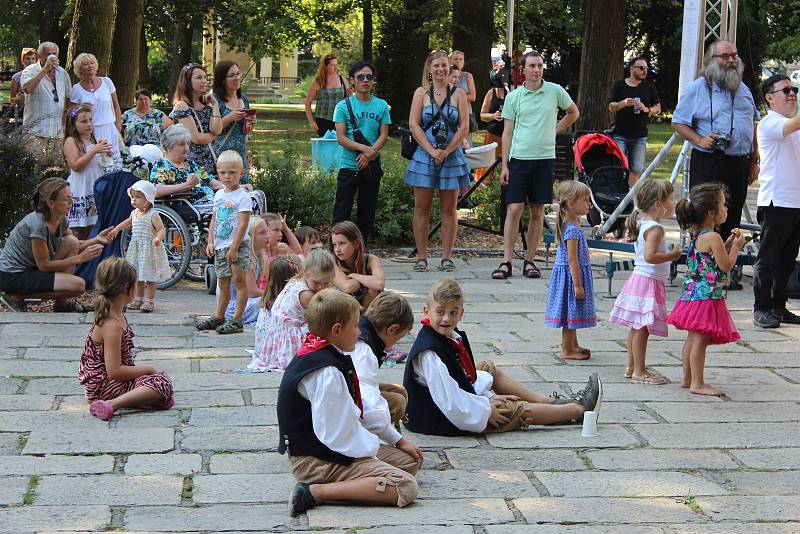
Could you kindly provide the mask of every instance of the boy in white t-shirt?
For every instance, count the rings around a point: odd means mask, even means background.
[[[250,266],[249,236],[247,231],[252,208],[252,201],[248,192],[240,187],[239,181],[243,174],[243,162],[241,157],[236,151],[226,150],[217,158],[217,178],[225,187],[215,192],[213,214],[209,230],[208,242],[206,251],[209,257],[214,257],[214,264],[218,281],[219,291],[215,314],[196,325],[197,330],[208,330],[215,329],[220,334],[230,334],[244,331],[242,319],[247,301],[246,274]],[[231,296],[231,278],[235,284],[237,297],[235,310],[232,319],[225,321],[224,314]]]

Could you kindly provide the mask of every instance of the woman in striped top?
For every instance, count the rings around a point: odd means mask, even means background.
[[[90,403],[90,414],[103,420],[110,420],[115,412],[121,408],[168,409],[174,405],[172,383],[167,375],[148,365],[135,365],[133,351],[133,332],[124,315],[124,306],[133,300],[137,278],[135,267],[124,258],[112,257],[102,261],[97,270],[95,285],[97,293],[94,324],[87,335],[79,367],[79,382],[84,385],[86,398]]]

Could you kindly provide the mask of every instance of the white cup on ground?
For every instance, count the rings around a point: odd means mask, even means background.
[[[585,411],[584,414],[582,431],[581,436],[584,437],[595,437],[598,435],[597,428],[597,413],[593,411]]]

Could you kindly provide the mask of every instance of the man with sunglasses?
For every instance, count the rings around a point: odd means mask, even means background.
[[[62,159],[61,145],[63,116],[68,108],[71,89],[71,82],[68,74],[59,64],[58,56],[59,50],[58,46],[51,42],[42,42],[38,48],[38,61],[22,70],[21,81],[23,89],[27,96],[23,117],[23,124],[33,134],[45,156],[55,159],[59,164]]]
[[[688,85],[680,97],[672,119],[672,127],[682,137],[690,142],[693,148],[690,158],[690,186],[706,182],[722,182],[728,189],[728,217],[720,227],[719,232],[723,240],[727,240],[733,229],[739,227],[748,186],[753,183],[758,175],[758,153],[755,137],[755,123],[760,117],[750,90],[742,81],[744,66],[733,44],[727,41],[716,41],[709,46],[704,57],[704,69],[702,75]],[[738,266],[727,289],[743,289],[738,280]]]
[[[782,74],[775,74],[762,83],[762,92],[768,107],[768,112],[758,125],[757,134],[761,166],[759,175],[758,210],[758,220],[762,227],[759,252],[754,267],[754,324],[763,328],[777,328],[781,323],[800,324],[800,317],[786,309],[786,284],[794,268],[800,245],[800,118],[797,114],[798,109],[797,88],[792,85],[788,77]]]
[[[633,185],[644,170],[646,160],[647,130],[648,120],[650,116],[661,112],[660,100],[655,85],[647,79],[648,65],[646,58],[637,57],[630,61],[629,67],[630,73],[629,77],[614,83],[608,109],[616,113],[612,136],[629,160],[629,185]]]
[[[333,215],[333,224],[350,219],[354,200],[358,192],[356,223],[360,230],[365,244],[368,246],[368,238],[374,224],[381,174],[379,152],[388,140],[388,125],[392,123],[387,102],[371,94],[375,79],[375,67],[367,61],[357,61],[349,67],[350,82],[355,94],[337,103],[333,116],[339,145],[338,172],[338,180]]]

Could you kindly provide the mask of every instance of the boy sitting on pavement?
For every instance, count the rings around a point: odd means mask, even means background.
[[[511,431],[533,424],[544,425],[577,420],[588,410],[599,411],[602,395],[602,385],[596,373],[590,376],[586,387],[571,398],[545,396],[522,386],[491,361],[481,361],[476,366],[466,334],[455,328],[464,313],[464,297],[460,286],[453,279],[442,279],[434,285],[428,295],[421,329],[409,354],[404,377],[404,385],[408,392],[407,419],[406,426],[413,432],[450,436],[474,433],[490,433]]]
[[[349,353],[359,377],[364,405],[364,426],[390,445],[402,438],[399,429],[399,422],[404,418],[408,396],[404,387],[398,384],[378,383],[378,370],[387,357],[386,348],[394,345],[410,331],[414,321],[413,313],[410,305],[404,297],[390,291],[382,291],[371,303],[359,322],[360,334],[355,349]]]
[[[289,514],[294,517],[325,501],[353,501],[361,503],[405,506],[415,500],[418,488],[414,475],[423,462],[422,451],[401,437],[393,447],[381,444],[380,439],[363,426],[364,409],[358,377],[351,358],[342,351],[354,351],[359,333],[360,304],[351,296],[333,289],[322,289],[311,299],[305,313],[309,331],[301,349],[286,368],[278,394],[277,411],[280,436],[277,450],[282,454],[288,450],[293,475],[298,481],[289,498]]]

